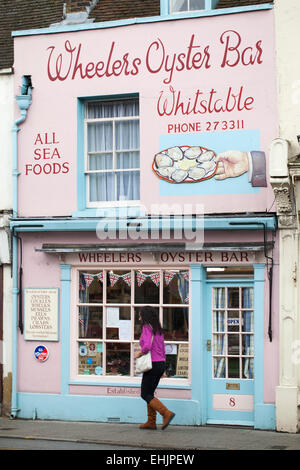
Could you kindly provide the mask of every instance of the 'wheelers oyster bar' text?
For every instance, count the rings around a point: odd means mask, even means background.
[[[254,252],[223,252],[197,251],[195,252],[163,252],[155,253],[155,258],[157,262],[166,263],[226,263],[228,262],[233,263],[237,262],[247,263],[253,261],[254,257]],[[108,252],[103,253],[78,253],[78,259],[80,263],[142,263],[146,253],[141,252],[139,253]]]

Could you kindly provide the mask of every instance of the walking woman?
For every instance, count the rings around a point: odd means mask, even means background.
[[[146,306],[141,308],[139,318],[142,324],[142,333],[139,341],[140,343],[141,351],[137,352],[135,356],[136,358],[147,353],[150,349],[152,361],[152,370],[143,373],[141,385],[141,396],[147,404],[148,421],[140,426],[141,429],[156,429],[156,412],[159,412],[163,418],[162,430],[166,428],[176,414],[166,408],[158,399],[154,397],[154,393],[165,370],[165,348],[163,330],[160,324],[157,312],[153,307]]]

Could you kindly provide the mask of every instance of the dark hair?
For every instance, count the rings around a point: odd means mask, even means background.
[[[163,329],[160,323],[158,313],[156,309],[150,306],[146,306],[141,308],[139,312],[141,316],[142,324],[143,325],[150,325],[152,328],[155,335],[158,331],[160,333],[158,334],[163,334]]]

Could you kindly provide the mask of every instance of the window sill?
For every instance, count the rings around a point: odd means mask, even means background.
[[[141,377],[126,377],[114,376],[116,377],[108,376],[104,377],[96,376],[84,376],[86,377],[77,376],[77,377],[69,381],[69,385],[103,386],[116,387],[128,387],[132,388],[136,387],[139,388],[141,384]],[[159,384],[158,388],[186,389],[191,390],[191,385],[188,379],[171,379],[162,379]]]
[[[72,212],[72,217],[75,218],[98,217],[96,218],[102,217],[111,216],[112,211],[115,216],[137,217],[141,216],[141,217],[145,216],[145,208],[138,203],[140,202],[134,201],[130,205],[130,201],[125,203],[120,204],[108,203],[100,207],[88,207],[82,210]]]

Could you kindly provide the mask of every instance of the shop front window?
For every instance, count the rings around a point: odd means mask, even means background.
[[[156,308],[164,331],[166,350],[166,377],[173,378],[189,378],[189,270],[127,270],[105,269],[100,271],[84,270],[78,271],[77,334],[78,365],[77,370],[77,375],[102,376],[116,376],[135,377],[134,352],[139,349],[139,340],[141,333],[141,325],[138,319],[140,308],[144,305],[150,305]]]

